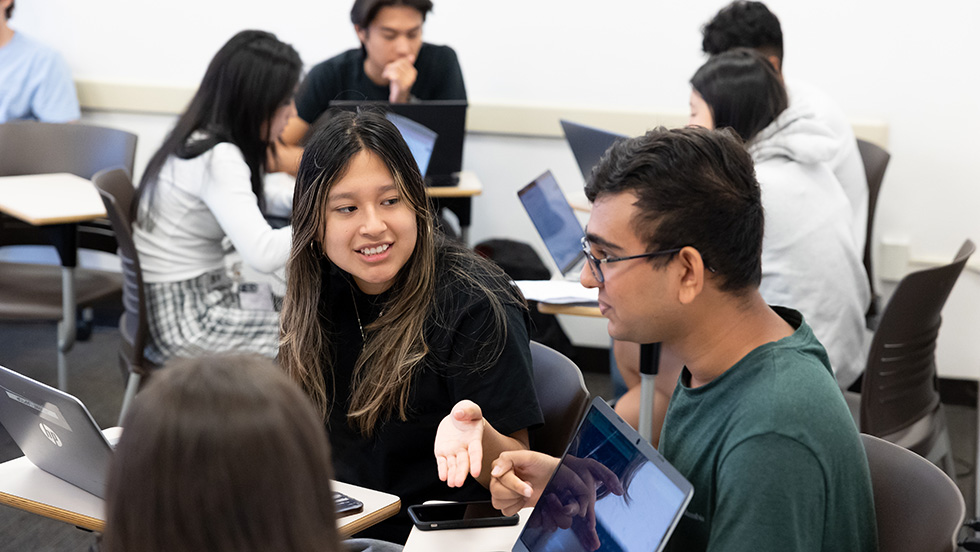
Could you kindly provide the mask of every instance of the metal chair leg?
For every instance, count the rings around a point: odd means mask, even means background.
[[[118,425],[122,426],[126,414],[139,388],[141,380],[141,375],[135,372],[131,372],[128,380],[118,421]]]

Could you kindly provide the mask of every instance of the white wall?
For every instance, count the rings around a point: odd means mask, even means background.
[[[980,86],[980,71],[976,70],[980,41],[974,27],[980,20],[980,1],[936,0],[926,5],[875,0],[807,2],[772,0],[768,4],[781,19],[785,36],[785,73],[792,78],[811,81],[836,98],[852,120],[879,120],[889,124],[892,159],[879,203],[875,235],[909,244],[912,260],[948,260],[966,236],[980,240],[980,166],[974,161],[980,116],[974,97]],[[701,63],[699,27],[725,2],[720,1],[590,0],[502,0],[492,3],[459,0],[439,0],[425,28],[427,41],[452,44],[459,54],[471,101],[506,104],[672,111],[686,111],[689,77]],[[244,28],[263,28],[294,44],[309,65],[357,43],[348,20],[349,1],[172,0],[168,2],[141,0],[38,0],[19,2],[12,25],[61,49],[77,78],[165,86],[195,86],[212,54],[232,33]],[[470,135],[465,149],[465,167],[477,171],[487,191],[476,199],[472,240],[504,235],[540,244],[516,201],[515,190],[549,167],[570,194],[578,193],[582,182],[568,150],[560,140]],[[979,324],[980,275],[967,271],[949,301],[940,347],[941,372],[951,375],[976,377],[980,353],[973,336]],[[87,120],[137,131],[141,138],[137,164],[141,166],[166,131],[173,117],[124,114],[86,113]],[[601,321],[573,331],[579,343],[603,344]]]

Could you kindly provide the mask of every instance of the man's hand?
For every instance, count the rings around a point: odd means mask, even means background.
[[[405,103],[409,101],[412,87],[417,77],[417,71],[414,65],[416,59],[414,55],[401,58],[386,65],[382,72],[382,77],[388,80],[390,89],[389,100],[392,103]]]
[[[538,452],[525,450],[504,452],[494,461],[491,475],[490,490],[494,507],[510,516],[526,506],[534,506],[538,501],[545,486],[558,465],[559,459]]]
[[[437,429],[434,448],[440,480],[445,481],[451,487],[461,487],[470,473],[474,478],[479,477],[483,458],[483,445],[484,421],[480,407],[472,401],[462,400],[453,407],[451,414],[444,418]]]

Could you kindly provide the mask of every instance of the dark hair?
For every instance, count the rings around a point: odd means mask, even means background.
[[[618,141],[609,149],[595,169],[585,191],[589,200],[594,201],[604,194],[635,193],[638,212],[633,221],[638,236],[642,237],[651,251],[692,246],[700,252],[706,264],[721,278],[719,289],[737,293],[758,286],[761,280],[761,257],[764,220],[760,189],[754,174],[753,162],[739,138],[729,130],[709,130],[698,127],[669,130],[660,126],[642,136]],[[651,259],[653,263],[665,264],[671,259],[660,257]]]
[[[13,0],[10,5],[6,9],[5,13],[5,17],[9,20],[12,16],[12,15],[14,8],[15,3]]]
[[[171,155],[184,159],[192,159],[208,151],[220,142],[230,142],[239,148],[251,173],[250,180],[260,208],[264,208],[263,181],[270,138],[268,125],[277,110],[291,100],[302,69],[301,59],[293,47],[280,41],[271,33],[255,30],[245,30],[236,34],[218,51],[210,63],[196,93],[168,136],[149,162],[140,184],[139,195],[150,194],[150,201],[160,169]]]
[[[465,282],[475,292],[486,298],[493,321],[492,329],[482,334],[470,357],[474,371],[490,366],[500,357],[506,342],[505,305],[514,304],[526,309],[526,303],[497,266],[468,249],[450,243],[434,229],[434,215],[426,194],[424,181],[409,150],[396,127],[378,112],[363,110],[357,113],[331,111],[328,122],[314,134],[304,151],[296,180],[292,220],[293,238],[287,269],[287,282],[281,317],[282,337],[279,353],[280,366],[296,381],[302,384],[325,420],[329,415],[333,402],[327,382],[334,377],[333,361],[337,348],[350,345],[338,342],[328,322],[334,317],[326,305],[330,294],[347,293],[347,289],[336,289],[329,276],[330,265],[321,243],[321,233],[325,227],[325,207],[330,189],[344,177],[354,156],[365,150],[381,159],[394,181],[402,201],[414,212],[417,232],[415,249],[395,278],[378,319],[364,327],[367,337],[353,370],[348,421],[364,435],[370,435],[380,425],[394,416],[405,421],[413,376],[422,368],[431,348],[426,338],[427,327],[448,324],[439,306],[447,303],[437,292],[437,283],[442,280]]]
[[[362,28],[367,28],[377,15],[380,10],[385,7],[396,6],[405,6],[416,9],[421,15],[424,22],[427,15],[433,8],[433,3],[429,0],[355,0],[350,13],[352,23]]]
[[[735,130],[744,141],[749,142],[773,121],[788,107],[788,98],[782,80],[773,67],[756,51],[745,48],[736,48],[711,57],[697,71],[691,79],[692,86],[701,96],[710,108],[715,128],[729,127]]]
[[[328,440],[323,425],[303,392],[271,360],[255,355],[222,355],[172,361],[152,378],[136,399],[125,420],[123,435],[113,456],[108,481],[103,549],[107,552],[259,551],[274,550],[339,552],[331,485],[332,469]]]
[[[776,56],[782,68],[783,56],[783,38],[779,20],[763,3],[752,1],[736,1],[725,7],[716,14],[713,19],[702,27],[702,51],[710,55],[716,55],[736,47],[745,47],[755,49],[767,56]]]

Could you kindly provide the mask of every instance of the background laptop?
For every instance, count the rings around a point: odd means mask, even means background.
[[[576,551],[596,550],[588,541],[597,539],[599,552],[661,551],[685,510],[694,492],[692,486],[646,441],[611,409],[600,396],[593,401],[562,459],[558,469],[545,488],[513,548],[513,552]],[[627,492],[622,496],[611,493],[603,484],[596,485],[595,528],[590,527],[585,518],[574,518],[570,529],[554,528],[542,523],[548,516],[548,497],[559,498],[556,508],[569,501],[572,493],[564,483],[569,478],[561,476],[582,470],[582,463],[598,462],[613,472]]]
[[[547,171],[517,192],[518,196],[560,272],[564,275],[580,264],[585,259],[581,247],[581,242],[584,232],[578,219],[551,172]]]
[[[619,139],[627,137],[624,135],[587,126],[565,120],[561,120],[560,122],[567,141],[579,166],[585,181],[589,180],[593,168],[612,144]]]
[[[112,451],[112,447],[84,405],[75,397],[0,366],[0,422],[30,461],[39,468],[104,499],[107,473]]]
[[[459,184],[457,174],[461,169],[466,120],[467,102],[462,100],[432,101],[398,104],[383,102],[335,100],[329,103],[330,107],[351,111],[361,107],[373,107],[405,117],[420,124],[436,133],[438,137],[435,143],[427,170],[424,174],[428,186],[451,186]]]
[[[390,121],[397,127],[410,150],[422,176],[426,175],[429,164],[438,134],[427,127],[411,119],[389,111],[385,116]]]

